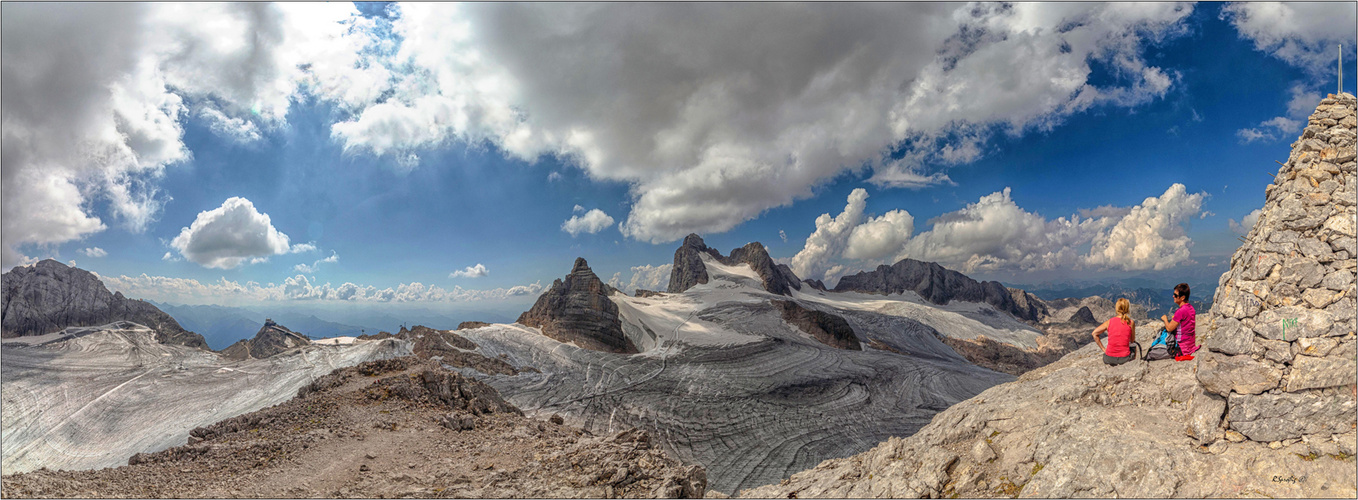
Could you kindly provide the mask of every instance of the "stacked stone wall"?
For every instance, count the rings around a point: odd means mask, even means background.
[[[1348,93],[1329,96],[1321,102],[1265,193],[1266,200],[1258,220],[1232,258],[1230,270],[1222,275],[1211,312],[1199,318],[1199,334],[1206,349],[1199,355],[1197,377],[1205,390],[1225,402],[1218,434],[1199,437],[1206,445],[1217,438],[1247,439],[1279,446],[1295,440],[1326,440],[1354,432],[1358,391],[1355,379],[1355,312],[1356,224],[1355,138],[1357,127],[1354,96]]]

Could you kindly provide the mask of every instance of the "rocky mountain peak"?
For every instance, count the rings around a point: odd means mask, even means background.
[[[979,282],[958,272],[944,268],[936,263],[906,258],[890,266],[880,264],[876,270],[842,277],[833,291],[853,291],[888,295],[909,290],[936,304],[944,305],[953,300],[988,303],[1022,320],[1038,321],[1047,314],[1046,308],[1040,300],[1021,290],[1012,290],[997,282],[991,281]]]
[[[583,348],[607,352],[624,353],[636,353],[640,351],[623,332],[617,306],[608,298],[615,290],[604,283],[591,270],[584,258],[577,258],[571,272],[563,279],[557,279],[549,290],[541,295],[531,309],[521,314],[517,322],[527,326],[540,328],[544,335],[562,342],[575,344]]]
[[[207,344],[201,335],[184,330],[172,317],[145,301],[128,299],[120,293],[110,293],[97,276],[90,272],[48,258],[29,266],[18,266],[0,276],[3,286],[2,303],[2,336],[7,337],[38,335],[56,332],[70,326],[98,326],[122,320],[141,324],[153,329],[159,342],[208,349]]]
[[[774,263],[763,245],[758,242],[751,242],[742,247],[732,250],[729,256],[724,256],[717,250],[707,247],[700,236],[690,233],[676,251],[668,292],[678,293],[697,285],[707,283],[709,278],[699,254],[705,253],[724,265],[749,265],[760,277],[762,286],[769,292],[782,295],[791,295],[791,290],[801,290],[802,282],[787,265]]]
[[[1356,402],[1352,390],[1336,388],[1355,385],[1355,266],[1355,147],[1355,100],[1352,94],[1331,95],[1320,103],[1266,192],[1260,217],[1232,258],[1231,270],[1222,275],[1211,312],[1199,315],[1197,333],[1210,354],[1203,357],[1197,377],[1207,390],[1225,399],[1225,427],[1255,441],[1271,442],[1352,429]]]
[[[242,360],[251,358],[260,359],[271,357],[294,348],[310,344],[310,340],[306,335],[292,331],[285,327],[278,324],[270,319],[266,319],[264,324],[253,338],[240,340],[225,349],[220,353],[226,358],[236,360]]]
[[[588,273],[593,274],[591,269],[588,265],[587,261],[582,257],[577,257],[574,263],[571,273],[572,275],[580,273]]]

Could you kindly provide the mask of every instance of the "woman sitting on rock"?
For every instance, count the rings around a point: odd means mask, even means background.
[[[1182,357],[1190,357],[1198,348],[1195,336],[1196,313],[1194,307],[1189,303],[1190,289],[1188,283],[1180,283],[1175,287],[1173,296],[1176,307],[1172,317],[1163,314],[1161,318],[1164,323],[1164,330],[1174,334]]]
[[[1135,342],[1135,321],[1130,318],[1130,302],[1124,298],[1119,298],[1114,306],[1118,316],[1109,319],[1093,330],[1092,335],[1095,341],[1104,352],[1103,360],[1106,364],[1116,366],[1135,359],[1136,355],[1132,351],[1132,346],[1140,347]],[[1106,348],[1098,335],[1107,331],[1108,344]]]

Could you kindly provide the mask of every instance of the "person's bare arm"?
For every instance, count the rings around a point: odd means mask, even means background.
[[[1130,325],[1131,329],[1129,336],[1130,343],[1136,343],[1136,322],[1137,321],[1133,320]]]
[[[1106,321],[1100,325],[1093,330],[1091,334],[1093,337],[1095,342],[1099,347],[1101,351],[1105,351],[1105,347],[1100,339],[1099,334],[1107,331],[1108,327],[1108,321]]]
[[[1162,315],[1162,320],[1164,323],[1164,327],[1167,332],[1175,332],[1179,326],[1178,322],[1171,319],[1166,315]]]

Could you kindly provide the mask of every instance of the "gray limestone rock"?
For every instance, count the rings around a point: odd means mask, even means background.
[[[1338,349],[1333,356],[1321,357],[1316,357],[1305,355],[1298,356],[1293,360],[1291,371],[1288,376],[1285,385],[1287,392],[1295,392],[1307,389],[1314,389],[1355,384],[1355,371],[1358,367],[1353,356]]]
[[[1277,387],[1281,377],[1281,372],[1246,355],[1228,356],[1208,353],[1201,355],[1198,361],[1197,379],[1207,391],[1223,396],[1226,396],[1233,392],[1241,394],[1259,394]]]
[[[1320,337],[1318,338],[1301,338],[1291,344],[1296,356],[1304,356],[1324,357],[1339,344],[1339,340],[1332,337]]]
[[[1188,435],[1197,440],[1199,445],[1209,445],[1218,440],[1223,435],[1221,426],[1226,409],[1226,400],[1219,396],[1201,391],[1195,394],[1188,408],[1189,420],[1187,428]]]
[[[577,258],[570,274],[554,282],[551,288],[540,296],[532,308],[521,315],[516,322],[527,326],[540,328],[543,334],[564,343],[573,343],[580,347],[598,351],[628,354],[640,352],[623,332],[617,306],[607,296],[614,290],[599,280],[583,258]]]
[[[1208,349],[1230,355],[1246,354],[1250,352],[1254,334],[1252,330],[1244,326],[1241,321],[1234,318],[1220,317],[1216,319],[1216,329],[1211,331],[1204,344]]]
[[[1255,395],[1232,394],[1228,398],[1228,409],[1226,418],[1230,427],[1255,442],[1269,442],[1298,438],[1306,434],[1339,433],[1352,430],[1355,412],[1355,399],[1350,391],[1330,391],[1311,390],[1297,393],[1275,393]]]
[[[18,266],[0,276],[3,283],[2,305],[3,315],[1,336],[5,338],[52,333],[73,326],[97,326],[123,320],[145,325],[156,332],[156,339],[161,343],[182,345],[208,350],[207,344],[203,336],[185,330],[170,316],[149,303],[124,297],[120,292],[111,294],[95,274],[48,259],[29,266]]]
[[[1284,283],[1293,284],[1302,289],[1310,288],[1320,283],[1324,277],[1325,269],[1317,261],[1307,258],[1292,258],[1286,260],[1282,270],[1281,279]]]
[[[1286,364],[1291,362],[1293,358],[1293,354],[1291,349],[1292,343],[1265,339],[1255,339],[1255,344],[1263,347],[1265,359],[1280,364]]]

